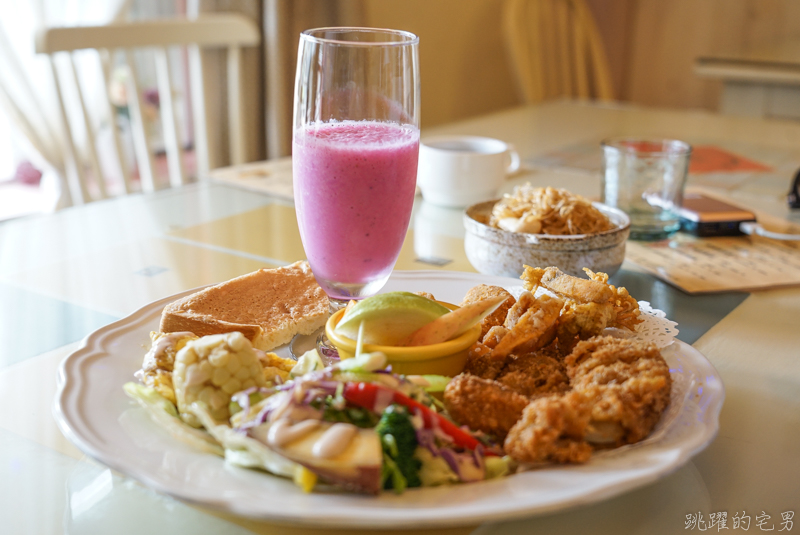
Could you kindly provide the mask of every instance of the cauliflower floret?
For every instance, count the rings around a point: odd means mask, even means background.
[[[232,394],[251,387],[266,387],[263,368],[254,349],[248,339],[238,332],[223,334],[206,336],[189,342],[176,355],[173,374],[173,381],[178,410],[183,421],[195,427],[201,427],[199,420],[187,409],[195,400],[204,403],[215,420],[226,423],[230,418],[229,405]]]

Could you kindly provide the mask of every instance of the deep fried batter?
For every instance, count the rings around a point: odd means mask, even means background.
[[[527,290],[508,308],[502,325],[494,324],[482,333],[482,339],[471,348],[464,374],[452,380],[445,391],[445,404],[449,413],[459,423],[505,439],[506,452],[517,461],[528,463],[550,462],[579,463],[589,460],[593,448],[614,447],[641,440],[650,434],[670,401],[671,381],[668,366],[655,346],[609,336],[599,336],[606,327],[623,327],[633,330],[640,321],[638,303],[625,290],[607,284],[608,275],[585,270],[592,280],[579,279],[562,273],[556,268],[526,268],[523,277],[526,289],[534,291],[540,284],[560,297],[544,294],[537,298]],[[466,302],[483,298],[490,286],[476,291]]]
[[[469,350],[466,364],[463,372],[486,379],[494,379],[499,373],[504,365],[504,360],[494,359],[491,356],[491,348],[480,342],[476,342]]]
[[[563,297],[573,299],[583,303],[591,302],[598,303],[608,302],[613,296],[613,291],[603,282],[578,278],[562,272],[557,267],[535,268],[525,265],[521,278],[524,282],[523,287],[530,292],[535,292],[536,288],[540,285]]]
[[[481,284],[470,289],[465,296],[460,306],[464,306],[471,303],[478,302],[490,297],[505,296],[506,300],[491,314],[484,319],[481,324],[482,327],[481,340],[491,328],[495,326],[501,326],[504,322],[509,309],[516,303],[516,299],[507,291],[501,287]]]
[[[494,326],[487,332],[482,341],[484,345],[492,349],[497,346],[504,336],[508,333],[508,329],[501,325],[499,326]]]
[[[562,309],[557,326],[557,337],[559,344],[559,348],[564,355],[568,354],[579,340],[584,340],[600,334],[607,327],[612,323],[614,316],[614,309],[612,303],[579,303],[575,301],[568,300]]]
[[[570,392],[564,395],[555,395],[538,398],[530,403],[524,410],[520,419],[510,430],[505,440],[504,446],[506,453],[518,462],[529,463],[551,462],[564,463],[582,463],[588,461],[592,452],[591,446],[583,440],[590,417],[591,406],[585,396],[579,392]]]
[[[557,336],[562,354],[568,354],[577,342],[600,334],[607,327],[626,328],[633,331],[636,325],[641,322],[638,302],[630,296],[625,288],[617,288],[608,284],[608,275],[604,273],[596,273],[584,267],[589,280],[571,276],[554,267],[535,268],[526,265],[522,277],[525,289],[535,292],[539,285],[563,298],[565,304],[558,321]]]
[[[458,424],[467,425],[470,429],[482,431],[502,439],[520,418],[524,409],[529,402],[528,398],[517,393],[494,381],[467,374],[461,374],[452,379],[448,384],[444,393],[444,403],[449,414]]]
[[[636,325],[644,321],[639,318],[640,311],[638,301],[632,297],[624,287],[618,287],[608,285],[614,294],[611,301],[614,307],[615,317],[609,326],[634,330]],[[584,272],[593,280],[607,284],[608,280],[608,275],[600,272],[596,273],[585,267]]]
[[[564,359],[571,379],[579,378],[588,374],[594,368],[619,361],[630,363],[640,359],[659,359],[663,361],[656,346],[636,341],[610,336],[599,336],[583,341],[576,346],[570,355]]]
[[[668,366],[655,345],[607,336],[593,338],[579,343],[565,361],[573,389],[584,393],[591,399],[592,411],[588,440],[599,446],[617,446],[640,441],[649,435],[669,403],[671,391],[671,379]]]
[[[550,344],[556,336],[556,325],[563,303],[561,299],[551,297],[546,294],[534,299],[531,305],[519,318],[513,326],[492,351],[492,358],[504,359],[513,352],[522,353],[533,352]],[[513,316],[510,310],[507,321]]]
[[[507,360],[506,365],[497,377],[497,381],[512,390],[530,398],[555,393],[565,392],[570,389],[569,381],[564,364],[553,354],[553,350],[548,348],[534,353],[530,353],[519,356],[513,356]]]

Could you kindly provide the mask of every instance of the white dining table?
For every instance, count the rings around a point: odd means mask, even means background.
[[[249,518],[164,495],[90,458],[61,434],[52,415],[60,363],[80,346],[82,338],[154,301],[200,286],[218,282],[264,267],[284,265],[304,258],[291,197],[291,160],[283,159],[218,170],[196,183],[151,194],[137,194],[0,223],[0,439],[0,533],[19,534],[329,533],[338,531]],[[679,338],[703,354],[719,373],[726,391],[716,436],[705,449],[667,475],[628,491],[530,517],[410,530],[416,533],[529,534],[637,533],[666,534],[718,528],[724,512],[727,533],[743,531],[746,517],[750,532],[771,528],[791,532],[800,506],[800,287],[690,295],[627,261],[611,282],[623,283],[636,298],[647,300],[680,324]],[[792,171],[800,165],[800,124],[709,113],[555,100],[425,130],[422,135],[465,134],[497,137],[515,145],[524,162],[523,170],[504,185],[503,192],[522,182],[562,187],[589,197],[600,197],[600,172],[591,159],[552,158],[598,145],[603,138],[620,135],[674,137],[698,144],[712,144],[770,164],[772,172],[690,176],[689,186],[699,186],[755,211],[778,230],[798,232],[800,218],[784,202]],[[418,196],[407,238],[395,269],[474,272],[464,252],[461,210],[431,206]],[[393,532],[386,524],[363,532]]]

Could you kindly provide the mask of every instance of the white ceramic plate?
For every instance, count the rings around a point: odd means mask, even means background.
[[[401,495],[385,493],[378,497],[333,492],[305,494],[290,481],[261,472],[229,466],[220,458],[191,449],[161,429],[123,393],[122,384],[132,380],[150,343],[149,332],[158,328],[161,310],[167,303],[191,292],[187,292],[149,304],[136,312],[89,335],[78,350],[65,359],[59,372],[59,388],[53,411],[61,431],[87,455],[163,493],[188,501],[246,516],[304,525],[334,527],[441,527],[519,518],[602,500],[654,481],[676,470],[706,446],[716,434],[725,391],[716,370],[699,352],[678,340],[663,351],[680,392],[657,429],[645,442],[594,456],[589,463],[579,466],[551,466],[487,482],[435,488],[413,489]],[[444,301],[459,302],[468,289],[479,283],[518,287],[520,280],[457,272],[417,271],[394,273],[384,290],[429,291]]]

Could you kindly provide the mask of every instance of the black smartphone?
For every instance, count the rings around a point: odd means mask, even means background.
[[[741,222],[756,222],[756,216],[750,211],[717,199],[696,193],[686,193],[682,205],[678,212],[680,217],[681,230],[701,237],[718,236],[735,236],[743,234],[739,227]]]

